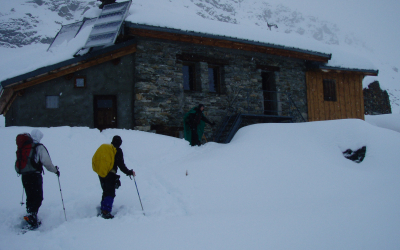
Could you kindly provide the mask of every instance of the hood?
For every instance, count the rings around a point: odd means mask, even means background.
[[[37,129],[33,129],[31,133],[31,136],[34,141],[39,143],[43,137],[43,133],[39,130]]]

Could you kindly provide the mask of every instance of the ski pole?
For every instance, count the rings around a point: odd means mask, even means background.
[[[63,198],[62,193],[60,182],[59,176],[57,173],[58,180],[60,191],[62,201],[63,207],[65,218],[66,222],[67,221],[65,209]],[[59,168],[56,166],[57,171],[59,171]]]
[[[135,178],[134,176],[133,179],[135,183],[136,188],[138,195],[142,210],[144,215],[145,215],[143,207],[140,196],[137,185]],[[132,179],[130,175],[129,177]]]
[[[20,206],[24,205],[23,199],[24,195],[24,187],[23,190],[22,199],[20,204],[22,205]]]

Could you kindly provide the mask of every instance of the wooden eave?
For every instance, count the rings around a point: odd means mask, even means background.
[[[315,53],[298,50],[296,49],[284,48],[280,46],[281,48],[270,46],[266,44],[262,45],[252,44],[243,40],[222,37],[202,36],[190,33],[186,34],[182,32],[164,31],[142,28],[138,28],[128,24],[127,26],[125,35],[159,39],[196,44],[230,49],[234,49],[268,54],[311,61],[326,63],[331,58],[331,54]]]
[[[15,99],[17,95],[17,93],[12,90],[14,89],[10,88],[6,88],[8,89],[4,89],[0,99],[0,114],[4,114],[5,115],[11,106],[12,103]]]
[[[113,50],[113,46],[107,48],[99,51],[93,55],[87,55],[66,61],[67,63],[59,67],[56,65],[50,66],[48,71],[41,69],[29,73],[24,77],[19,76],[2,82],[4,91],[0,98],[0,114],[4,114],[12,104],[17,92],[21,90],[47,81],[79,71],[123,56],[137,52],[136,51],[136,43],[132,44],[132,41],[128,41],[128,45],[124,46],[124,44],[116,45],[117,49]]]
[[[341,73],[354,74],[358,74],[364,76],[378,76],[379,70],[374,70],[356,69],[345,68],[329,67],[319,67],[321,68],[311,69],[307,71],[321,71],[327,73]]]

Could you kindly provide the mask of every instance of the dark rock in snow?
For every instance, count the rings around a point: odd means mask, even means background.
[[[358,163],[362,162],[365,157],[366,153],[366,146],[363,146],[363,147],[355,151],[350,150],[352,149],[347,149],[347,150],[343,152],[344,157],[348,159]]]
[[[388,93],[386,90],[382,90],[378,81],[375,81],[368,85],[368,88],[364,88],[363,90],[364,102],[364,106],[365,114],[367,115],[371,115],[388,114],[392,113],[390,101]]]

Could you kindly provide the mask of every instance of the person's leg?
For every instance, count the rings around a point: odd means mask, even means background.
[[[23,218],[32,226],[36,227],[38,226],[37,221],[37,214],[40,207],[42,203],[43,197],[43,182],[42,175],[37,173],[33,173],[35,174],[30,174],[22,175],[22,182],[25,190],[26,196],[26,208],[28,215]]]
[[[43,197],[43,182],[42,175],[37,173],[33,173],[35,174],[30,174],[22,175],[22,182],[25,190],[26,196],[26,205],[27,213],[30,214],[37,214],[40,207],[42,203]]]
[[[115,195],[115,175],[110,173],[104,178],[99,177],[103,192],[101,204],[101,209],[103,214],[108,214],[112,211],[112,207]]]
[[[191,129],[191,146],[200,146],[201,144],[198,137],[197,127],[194,127],[196,128]]]

